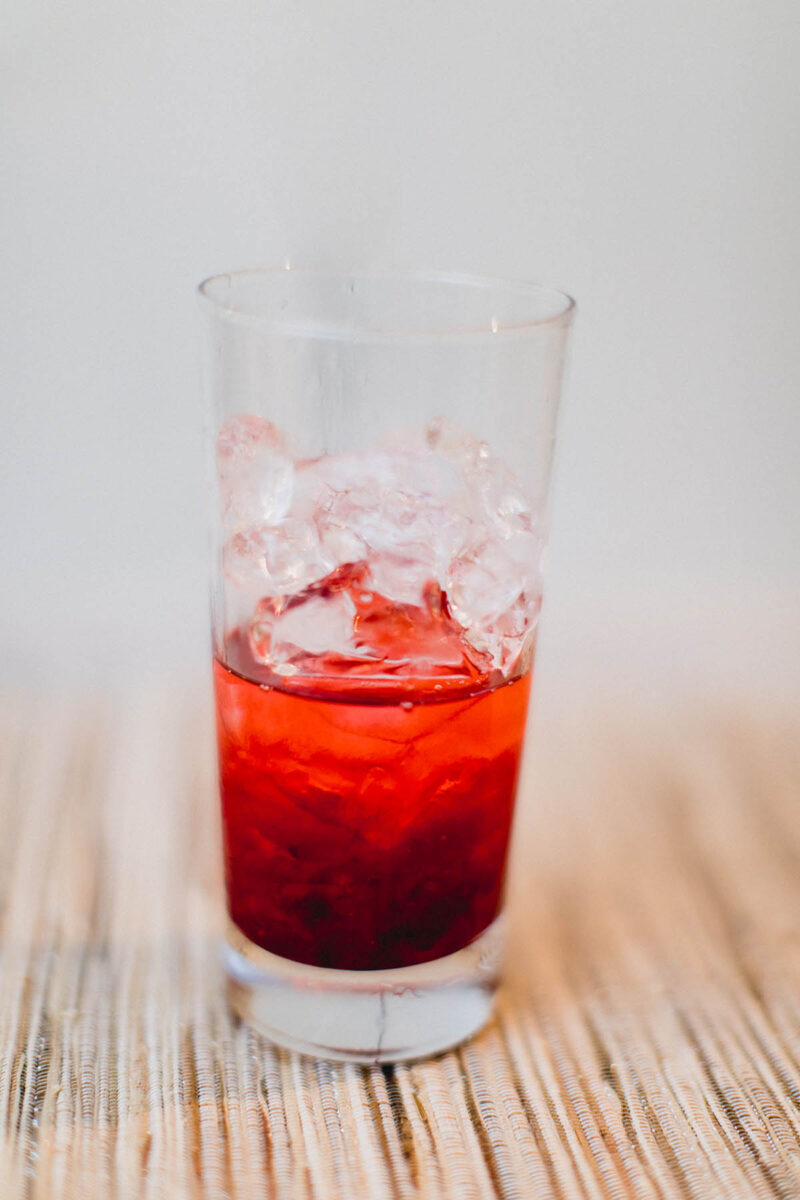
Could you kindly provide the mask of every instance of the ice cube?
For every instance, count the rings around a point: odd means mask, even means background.
[[[466,631],[470,641],[477,649],[489,655],[494,666],[507,670],[521,657],[527,637],[535,627],[539,612],[541,593],[539,570],[541,542],[537,535],[524,529],[517,530],[505,538],[499,536],[497,528],[488,524],[476,527],[483,534],[450,563],[447,578],[447,592],[454,616]]]
[[[494,621],[513,605],[525,588],[527,577],[525,566],[515,561],[500,543],[486,536],[467,548],[463,554],[453,559],[448,570],[447,591],[454,614],[463,626],[468,629]]]
[[[446,493],[427,452],[397,452],[393,454],[381,451],[369,456],[353,457],[350,480],[338,479],[338,490],[329,480],[314,513],[322,544],[342,562],[368,558],[378,590],[401,602],[420,603],[423,584],[430,578],[442,579],[448,564],[463,542],[468,530],[468,517],[448,505]]]
[[[233,535],[225,544],[223,558],[227,579],[236,586],[243,587],[257,582],[264,594],[274,596],[291,596],[327,574],[333,564],[321,545],[314,526],[295,518],[290,517],[274,525],[262,524]]]
[[[527,671],[532,664],[535,631],[541,606],[541,593],[522,592],[512,606],[495,622],[488,635],[486,650],[490,655],[494,664],[509,674]]]
[[[282,675],[303,674],[313,676],[335,674],[343,669],[381,660],[385,655],[375,651],[359,637],[357,630],[359,616],[367,599],[373,597],[369,572],[365,563],[353,563],[336,569],[291,597],[265,597],[258,605],[249,632],[251,649],[256,659]]]
[[[226,541],[223,548],[223,562],[226,579],[237,588],[246,588],[253,583],[259,587],[265,584],[267,575],[266,564],[266,542],[272,535],[272,528],[264,526],[258,526],[252,529],[235,534]]]
[[[224,527],[230,533],[240,532],[254,526],[274,524],[286,517],[291,503],[293,487],[293,464],[280,431],[269,420],[249,413],[229,417],[223,424],[217,437],[217,468]]]
[[[369,561],[375,588],[397,601],[419,603],[425,582],[436,573],[436,551],[414,511],[409,497],[395,490],[387,491],[381,488],[374,477],[355,487],[336,494],[316,514],[322,544],[342,562],[364,559]]]
[[[494,534],[505,542],[510,543],[519,538],[518,550],[510,552],[515,556],[532,564],[541,554],[544,542],[543,530],[534,517],[529,502],[516,478],[503,461],[492,455],[478,459],[470,474],[471,492],[475,506],[475,518],[487,521]]]
[[[437,578],[436,573],[427,556],[413,557],[385,554],[370,557],[370,568],[375,590],[401,604],[419,605],[423,599],[426,586]]]
[[[427,462],[439,475],[433,492],[440,497],[447,493],[447,511],[462,513],[473,526],[488,524],[491,532],[506,542],[518,533],[527,534],[534,533],[541,541],[541,535],[523,488],[505,462],[493,453],[487,442],[481,441],[449,419],[439,417],[428,424],[421,439],[408,437],[406,444],[419,446],[421,440],[428,449]],[[524,555],[533,549],[532,544],[520,545],[520,554]]]
[[[509,467],[491,451],[490,447],[448,422],[439,420],[427,428],[428,443],[437,451],[458,457],[463,480],[463,502],[469,517],[470,535],[450,562],[447,573],[447,589],[453,611],[476,647],[490,654],[495,665],[505,667],[520,654],[526,637],[536,625],[541,595],[541,564],[545,542],[544,528],[535,518],[524,491]]]
[[[265,608],[251,630],[251,644],[258,659],[266,663],[279,674],[290,675],[302,670],[313,674],[313,664],[331,658],[354,659],[353,627],[355,607],[348,593],[339,592],[325,596],[318,594],[311,595],[301,604],[276,614]]]

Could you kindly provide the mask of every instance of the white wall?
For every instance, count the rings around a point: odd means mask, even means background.
[[[544,665],[552,686],[589,668],[660,673],[689,687],[699,676],[800,673],[795,600],[800,596],[800,241],[799,24],[795,0],[501,0],[491,5],[452,0],[224,0],[142,0],[137,4],[8,0],[0,81],[3,394],[0,663],[6,679],[121,677],[158,665],[182,670],[205,653],[204,534],[194,284],[215,270],[259,264],[431,267],[523,275],[566,286],[580,302],[562,427]]]

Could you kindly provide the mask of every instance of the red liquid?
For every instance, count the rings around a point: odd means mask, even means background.
[[[332,677],[277,679],[251,658],[242,634],[230,638],[226,655],[238,670],[214,663],[227,889],[231,919],[253,943],[291,960],[326,967],[373,970],[413,965],[453,953],[475,939],[496,918],[500,906],[531,674],[498,686],[471,661],[470,677],[447,666],[421,679],[402,669],[395,678],[366,679],[339,659]],[[425,616],[421,636],[462,640],[445,607]],[[421,610],[404,606],[410,630]]]

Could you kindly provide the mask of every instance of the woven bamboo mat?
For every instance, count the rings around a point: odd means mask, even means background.
[[[800,727],[787,721],[731,719],[634,723],[541,722],[526,776],[512,886],[509,978],[493,1024],[466,1047],[426,1063],[382,1069],[320,1063],[277,1050],[229,1018],[217,955],[221,908],[208,721],[169,697],[144,697],[93,711],[55,700],[6,703],[0,715],[0,962],[0,1197],[96,1197],[456,1198],[513,1198],[800,1197]]]

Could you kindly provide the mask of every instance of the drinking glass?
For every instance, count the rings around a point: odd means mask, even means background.
[[[211,592],[219,773],[228,911],[226,957],[232,1003],[240,1015],[279,1044],[330,1058],[377,1062],[416,1058],[456,1044],[479,1028],[490,1014],[501,955],[504,880],[534,659],[553,444],[566,341],[575,305],[567,295],[535,285],[452,275],[341,275],[283,269],[222,274],[201,284],[214,469]]]

